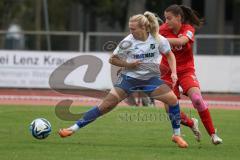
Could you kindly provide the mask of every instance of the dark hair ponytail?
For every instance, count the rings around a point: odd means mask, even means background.
[[[197,16],[198,14],[197,12],[193,10],[189,7],[182,5],[180,5],[181,10],[182,9],[184,16],[184,22],[187,23],[191,24],[197,27],[201,27],[203,22],[203,20],[202,20]]]
[[[172,5],[168,7],[165,11],[167,12],[171,12],[175,15],[180,15],[182,18],[182,22],[185,23],[193,25],[195,27],[201,27],[203,23],[203,20],[198,17],[198,13],[190,8],[190,7],[183,5]]]

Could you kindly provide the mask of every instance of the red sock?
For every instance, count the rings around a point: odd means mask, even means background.
[[[210,113],[208,109],[205,110],[200,112],[198,112],[203,124],[207,131],[210,136],[213,134],[215,134],[215,130],[213,124]]]
[[[181,119],[181,124],[187,126],[191,128],[193,126],[193,122],[192,119],[191,119],[183,112],[180,113]]]

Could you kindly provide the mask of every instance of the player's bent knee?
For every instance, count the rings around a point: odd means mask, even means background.
[[[119,102],[118,98],[114,95],[110,94],[109,93],[99,106],[100,111],[104,114],[112,110]]]
[[[172,92],[169,96],[168,100],[166,101],[169,103],[166,103],[170,106],[176,105],[178,102],[177,96]]]
[[[196,93],[197,94],[194,94],[190,97],[193,105],[195,109],[199,110],[197,111],[202,111],[208,108],[207,107],[207,106],[204,101],[201,95],[200,95]]]
[[[201,104],[201,100],[202,99],[199,98],[195,99],[192,101],[195,108],[196,106],[198,108]]]

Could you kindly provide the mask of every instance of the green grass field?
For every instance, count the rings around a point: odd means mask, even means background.
[[[186,139],[189,144],[189,148],[185,149],[178,148],[175,144],[170,141],[171,133],[171,128],[163,109],[147,108],[119,107],[112,112],[99,119],[95,122],[84,128],[71,137],[62,140],[56,133],[60,127],[65,127],[73,123],[60,120],[56,116],[54,112],[54,107],[48,107],[44,106],[40,107],[22,106],[2,106],[0,108],[0,160],[70,160],[91,159],[114,160],[118,159],[147,160],[155,160],[182,159],[187,160],[214,159],[218,160],[233,159],[239,159],[240,155],[240,124],[240,111],[226,110],[219,110],[213,109],[211,112],[220,136],[224,141],[223,145],[216,146],[212,145],[209,137],[201,124],[200,126],[203,136],[202,143],[197,143],[194,138],[190,129],[183,127],[182,131]],[[37,140],[32,137],[28,129],[31,121],[39,117],[43,117],[49,120],[52,125],[52,133],[46,140]],[[72,112],[77,113],[81,111],[86,111],[88,107],[72,107]],[[191,115],[197,117],[195,110],[185,109],[186,113]]]

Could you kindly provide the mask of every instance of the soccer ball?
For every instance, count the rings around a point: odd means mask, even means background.
[[[44,139],[48,137],[51,131],[51,125],[49,121],[43,118],[38,118],[34,120],[33,120],[30,125],[30,131],[33,137],[37,139]]]

